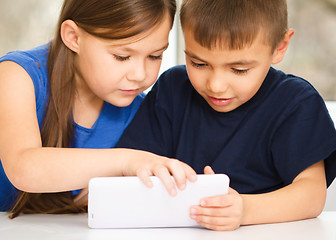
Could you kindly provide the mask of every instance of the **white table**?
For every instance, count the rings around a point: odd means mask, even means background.
[[[137,229],[90,229],[87,225],[87,214],[71,215],[23,215],[13,220],[8,219],[7,213],[0,213],[0,240],[32,239],[37,240],[41,239],[46,240],[52,239],[63,240],[83,240],[87,239],[92,240],[103,240],[107,239],[112,240],[142,239],[151,240],[223,240],[311,240],[336,240],[336,212],[323,212],[318,218],[301,221],[285,223],[248,226],[244,226],[235,231],[229,232],[217,232],[200,228],[171,228]]]

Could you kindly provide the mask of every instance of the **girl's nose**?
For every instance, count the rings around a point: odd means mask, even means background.
[[[146,65],[144,61],[136,61],[133,66],[131,66],[130,72],[128,74],[128,79],[131,81],[144,81],[146,78]]]

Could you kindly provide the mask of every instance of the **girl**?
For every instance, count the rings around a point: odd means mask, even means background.
[[[51,43],[25,52],[12,52],[0,59],[0,156],[2,164],[0,168],[0,210],[6,211],[12,208],[12,218],[21,212],[30,213],[61,213],[85,211],[84,190],[79,195],[77,189],[85,189],[90,178],[100,176],[138,175],[147,186],[151,186],[149,175],[157,175],[162,181],[171,195],[176,195],[176,189],[170,175],[174,176],[178,188],[183,189],[187,179],[195,181],[195,172],[185,164],[175,160],[157,156],[146,152],[122,149],[112,149],[125,128],[133,117],[142,100],[140,93],[154,83],[157,77],[163,52],[168,46],[168,35],[173,23],[175,11],[175,0],[65,0],[62,9],[55,37]],[[20,190],[18,195],[16,188]]]

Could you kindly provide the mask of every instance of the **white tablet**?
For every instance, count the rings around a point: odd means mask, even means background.
[[[213,175],[198,175],[198,180],[194,183],[188,182],[186,189],[182,191],[178,190],[178,194],[174,197],[170,196],[159,178],[155,177],[150,177],[155,187],[149,188],[142,183],[138,177],[119,177],[97,178],[91,179],[89,184],[88,207],[88,225],[92,228],[141,228],[164,227],[182,227],[197,226],[198,224],[190,218],[190,206],[199,204],[201,198],[226,194],[229,186],[229,178],[224,174],[217,174]]]

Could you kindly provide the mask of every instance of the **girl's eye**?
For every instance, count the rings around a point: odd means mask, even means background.
[[[149,56],[150,59],[155,61],[156,60],[162,60],[162,54],[158,56],[150,55]]]
[[[129,56],[125,56],[113,55],[116,60],[119,61],[125,61],[130,59],[130,57]]]
[[[192,66],[196,68],[201,68],[206,66],[206,64],[197,63],[193,61],[190,61]]]
[[[250,70],[248,69],[238,69],[232,68],[232,71],[236,74],[241,75],[245,74]]]

